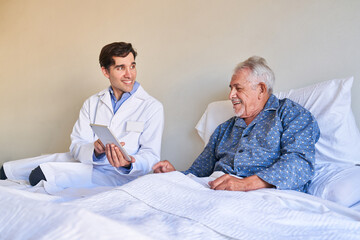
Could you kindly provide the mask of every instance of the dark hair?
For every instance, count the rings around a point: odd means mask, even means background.
[[[99,56],[99,60],[100,66],[109,69],[110,66],[115,64],[115,62],[113,58],[114,56],[119,57],[125,57],[130,53],[132,53],[135,59],[137,55],[137,53],[132,46],[131,43],[119,42],[114,42],[103,47],[101,51]]]

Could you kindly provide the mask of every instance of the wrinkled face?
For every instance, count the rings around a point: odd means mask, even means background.
[[[119,100],[124,92],[130,92],[133,88],[136,78],[137,71],[136,70],[136,65],[133,54],[129,53],[126,57],[113,57],[115,64],[110,66],[108,70],[102,67],[102,71],[105,76],[109,79],[116,98]]]
[[[244,69],[235,73],[232,77],[230,84],[230,91],[229,98],[232,102],[233,106],[236,116],[240,117],[245,119],[248,118],[254,119],[263,108],[263,104],[261,96],[262,91],[260,83],[255,86],[249,81],[247,81],[251,79],[251,71],[248,69]]]

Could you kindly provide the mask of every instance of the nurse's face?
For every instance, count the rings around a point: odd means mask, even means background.
[[[110,66],[109,69],[102,67],[102,71],[105,76],[109,79],[116,98],[119,100],[124,92],[130,92],[133,88],[136,78],[137,71],[136,70],[136,65],[133,54],[129,53],[126,57],[113,57],[115,64]]]

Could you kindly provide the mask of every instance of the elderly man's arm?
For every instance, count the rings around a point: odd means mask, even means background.
[[[275,163],[266,169],[255,174],[266,182],[275,186],[279,189],[290,189],[303,190],[306,185],[312,178],[314,174],[315,152],[315,143],[319,140],[320,132],[317,123],[311,113],[297,105],[292,105],[291,101],[288,105],[281,109],[278,113],[282,122],[283,130],[281,137],[280,157]]]
[[[270,188],[274,187],[274,186],[266,182],[260,178],[256,175],[255,175],[241,179],[230,175],[226,174],[218,178],[213,181],[209,182],[210,188],[216,190],[220,190],[241,191],[246,191],[255,190],[263,188]]]

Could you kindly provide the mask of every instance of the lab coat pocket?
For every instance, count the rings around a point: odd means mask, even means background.
[[[140,139],[141,132],[131,131],[127,131],[126,133],[121,139],[122,142],[125,142],[125,146],[124,147],[128,153],[129,155],[133,155],[137,153],[139,148],[140,148],[139,137]]]
[[[144,122],[136,121],[127,121],[126,126],[126,132],[135,132],[142,133],[144,129]]]

